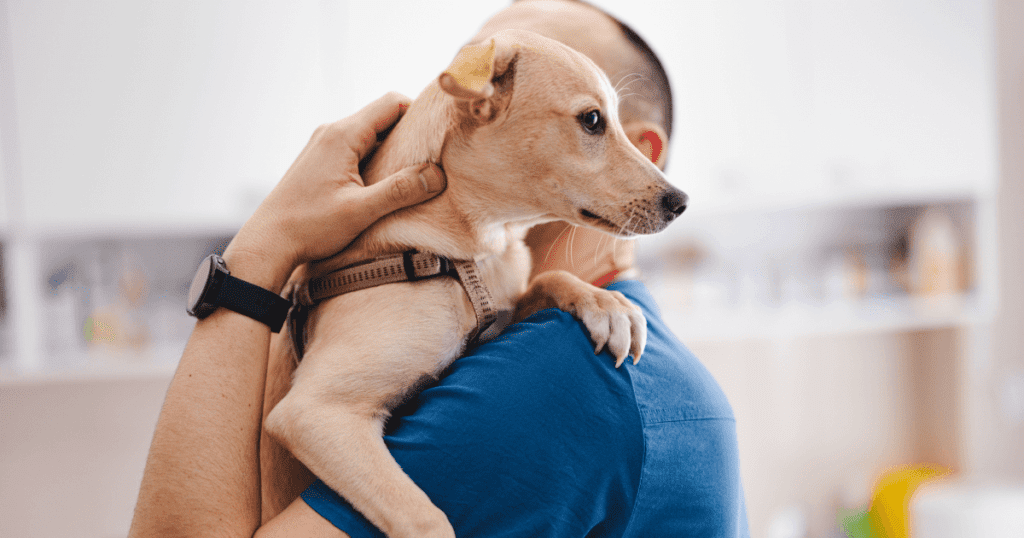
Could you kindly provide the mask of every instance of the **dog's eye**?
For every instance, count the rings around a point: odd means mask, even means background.
[[[604,129],[604,123],[600,111],[595,109],[582,113],[578,117],[578,119],[583,128],[590,134],[601,134]]]

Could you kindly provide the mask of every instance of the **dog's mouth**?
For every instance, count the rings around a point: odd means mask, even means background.
[[[605,229],[618,235],[625,236],[632,235],[624,230],[622,226],[618,225],[611,221],[605,218],[600,216],[593,212],[586,209],[581,209],[579,212],[580,216],[588,223],[593,226]]]

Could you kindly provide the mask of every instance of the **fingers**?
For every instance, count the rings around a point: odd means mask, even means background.
[[[435,196],[446,188],[446,179],[442,170],[431,162],[406,168],[379,182],[358,191],[363,195],[359,205],[368,211],[366,225],[370,224],[383,216],[399,209],[419,203]]]
[[[412,100],[396,92],[390,92],[371,103],[347,119],[353,122],[351,126],[352,132],[358,137],[353,140],[352,147],[360,161],[375,148],[383,137],[405,112]]]

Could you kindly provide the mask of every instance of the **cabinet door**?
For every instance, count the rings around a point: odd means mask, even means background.
[[[320,35],[338,25],[315,0],[280,2],[274,0],[65,2],[8,0],[6,7],[12,51],[15,119],[20,143],[20,180],[27,224],[38,227],[182,225],[195,222],[240,223],[258,200],[280,178],[318,124],[328,120],[323,66],[332,52],[321,47]]]
[[[695,210],[706,197],[726,203],[735,195],[774,199],[799,198],[810,192],[828,193],[864,190],[897,190],[926,193],[946,189],[972,190],[992,186],[995,166],[994,66],[990,3],[953,0],[896,0],[849,2],[731,0],[678,2],[671,0],[594,0],[597,4],[633,26],[662,58],[675,92],[675,133],[670,153],[670,179],[693,193]]]
[[[802,2],[801,8],[810,24],[794,26],[794,35],[809,43],[801,63],[809,67],[806,85],[811,91],[811,137],[807,140],[826,173],[851,168],[851,181],[872,181],[881,188],[892,182],[900,189],[925,190],[952,187],[974,188],[991,186],[995,176],[995,65],[991,7],[987,1],[929,0],[903,0],[882,2],[848,3]]]

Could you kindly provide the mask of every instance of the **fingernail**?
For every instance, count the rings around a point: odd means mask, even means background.
[[[433,194],[444,190],[445,186],[445,180],[441,172],[440,168],[432,163],[428,163],[420,170],[419,177],[427,192]]]

